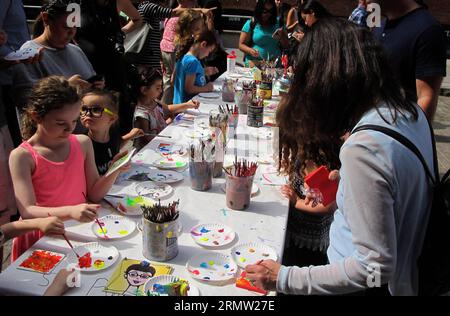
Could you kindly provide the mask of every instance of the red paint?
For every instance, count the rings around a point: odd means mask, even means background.
[[[200,271],[198,270],[190,270],[191,273],[195,275],[199,275],[200,273]]]
[[[41,250],[35,250],[31,255],[31,256],[26,259],[20,266],[21,267],[32,269],[39,272],[47,273],[53,269],[60,261],[62,258],[62,256],[52,254],[49,252]]]
[[[92,262],[91,253],[89,252],[83,255],[83,256],[79,258],[79,267],[82,268],[90,268],[92,266]]]
[[[241,275],[236,281],[236,287],[242,288],[247,290],[252,291],[266,295],[267,293],[267,291],[257,287],[253,285],[252,284],[246,276],[246,272],[244,270]]]
[[[118,207],[122,212],[127,213],[127,209],[120,203],[118,203]]]
[[[223,233],[224,231],[224,229],[222,229],[218,230],[219,233]]]

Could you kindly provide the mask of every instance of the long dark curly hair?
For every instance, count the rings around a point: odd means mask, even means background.
[[[338,154],[343,141],[342,136],[351,131],[364,114],[371,109],[377,109],[378,105],[385,104],[390,108],[393,122],[400,115],[410,112],[416,120],[418,115],[415,105],[406,100],[405,94],[394,77],[382,49],[368,30],[356,26],[343,19],[328,17],[318,21],[305,36],[298,49],[296,72],[287,98],[281,102],[276,115],[277,124],[280,129],[280,169],[289,174],[296,171],[294,161],[299,160],[304,168],[308,161],[334,169],[340,166]]]

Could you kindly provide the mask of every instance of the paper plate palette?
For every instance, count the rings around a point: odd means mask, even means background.
[[[155,161],[153,164],[156,167],[162,169],[179,169],[183,168],[187,166],[187,160],[179,156],[172,156],[170,157],[164,157]]]
[[[148,291],[152,291],[155,284],[166,285],[175,282],[179,281],[180,279],[179,277],[172,275],[160,275],[149,279],[144,286],[144,293],[147,293]],[[188,296],[200,296],[200,292],[198,288],[195,285],[191,284],[193,282],[189,283],[189,287]]]
[[[142,211],[141,206],[145,205],[146,206],[150,206],[154,204],[154,200],[144,196],[131,196],[127,195],[123,196],[115,196],[107,195],[104,199],[111,203],[114,208],[121,213],[128,216],[138,216],[142,215]]]
[[[152,181],[145,181],[137,184],[135,188],[138,195],[139,196],[148,196],[154,199],[161,199],[165,198],[171,194],[172,194],[173,190],[173,189],[170,185],[166,184],[159,184]]]
[[[268,140],[272,139],[273,135],[273,133],[272,128],[268,127],[261,127],[259,128],[252,128],[250,132],[251,135],[256,138],[260,139],[264,139]]]
[[[158,150],[160,154],[164,156],[175,155],[182,155],[180,156],[187,154],[186,148],[183,145],[179,144],[160,143],[158,146]]]
[[[36,48],[29,47],[27,48],[21,49],[10,53],[3,58],[6,60],[11,61],[15,61],[24,60],[35,56],[38,52]]]
[[[194,139],[199,138],[207,138],[211,136],[211,130],[209,129],[191,129],[187,131],[186,130],[185,136],[186,134],[186,137]]]
[[[277,253],[273,248],[263,244],[259,243],[243,243],[236,246],[232,248],[231,253],[232,258],[236,262],[239,267],[244,268],[248,265],[255,264],[261,260],[267,260],[271,259],[275,261],[278,259]]]
[[[225,225],[218,223],[211,224],[201,224],[196,226],[191,229],[190,234],[194,241],[198,244],[202,246],[209,247],[222,247],[227,245],[231,243],[235,239],[236,235],[234,231],[229,227]]]
[[[163,183],[173,183],[178,182],[183,180],[183,174],[180,173],[175,171],[169,170],[151,170],[147,175],[147,176],[151,181]]]
[[[150,167],[138,166],[132,166],[134,167],[130,170],[122,173],[121,172],[117,178],[116,183],[119,183],[125,181],[149,181],[151,180],[148,175],[154,169],[148,168]]]
[[[255,183],[253,183],[252,186],[251,197],[255,197],[258,193],[259,192],[259,188],[257,184]],[[226,185],[224,182],[221,187],[222,191],[225,192],[226,192]]]
[[[24,260],[18,267],[18,269],[24,270],[41,273],[49,273],[65,258],[64,254],[43,250],[34,250],[31,255]]]
[[[220,94],[216,92],[208,92],[206,93],[200,93],[199,92],[198,97],[208,99],[218,99],[220,96]]]
[[[81,257],[79,260],[73,251],[69,254],[67,259],[69,263],[74,264],[79,267],[81,272],[95,272],[99,271],[104,270],[112,266],[116,262],[119,257],[119,252],[116,247],[112,246],[107,247],[103,246],[97,242],[89,243],[74,248],[75,252]]]
[[[99,222],[103,229],[103,232],[95,220],[91,227],[95,235],[101,239],[108,240],[118,239],[125,238],[132,234],[136,228],[136,223],[133,221],[125,217],[117,215],[108,215],[98,219]]]
[[[193,257],[187,262],[186,267],[188,271],[192,278],[208,282],[226,281],[235,277],[237,270],[237,266],[235,262],[231,258],[231,257],[220,253],[216,253],[208,252]]]

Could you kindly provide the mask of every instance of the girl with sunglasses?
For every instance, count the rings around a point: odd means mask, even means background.
[[[80,114],[80,97],[76,89],[64,77],[52,76],[41,80],[34,86],[31,92],[22,125],[22,131],[25,141],[10,154],[10,168],[18,209],[23,219],[40,218],[55,216],[62,220],[74,219],[80,222],[92,222],[97,216],[98,204],[90,204],[88,200],[95,203],[100,202],[111,187],[120,172],[129,168],[129,164],[107,177],[100,177],[95,164],[93,147],[90,139],[84,135],[72,135]],[[40,231],[34,231],[16,238],[13,242],[12,261],[14,261],[43,235]],[[121,155],[115,158],[120,159]]]
[[[85,94],[82,99],[82,103],[80,115],[80,119],[83,126],[88,130],[87,134],[92,141],[97,169],[100,175],[105,174],[114,158],[127,141],[131,140],[137,137],[144,136],[144,132],[140,129],[134,127],[128,134],[121,136],[117,126],[118,118],[118,104],[116,98],[111,92],[99,90],[95,90]]]
[[[165,114],[166,112],[168,117],[172,114],[175,114],[183,112],[188,109],[197,109],[201,104],[197,101],[190,101],[178,104],[172,104],[168,105],[159,101],[161,99],[163,92],[163,78],[161,73],[156,69],[145,70],[140,76],[140,79],[136,86],[137,104],[135,109],[133,123],[135,128],[138,128],[144,131],[145,136],[136,139],[134,145],[139,150],[149,142],[168,125],[171,119],[169,117],[166,122]]]
[[[289,44],[287,36],[282,29],[282,24],[277,16],[277,8],[274,0],[258,0],[256,6],[254,16],[253,18],[245,23],[242,29],[239,41],[239,48],[245,55],[244,60],[246,65],[249,66],[257,65],[261,60],[274,59],[281,56],[281,48],[285,49],[288,48]]]

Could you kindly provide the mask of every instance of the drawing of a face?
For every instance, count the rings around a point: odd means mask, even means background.
[[[132,270],[127,273],[126,278],[130,286],[133,286],[138,287],[144,284],[147,280],[153,276],[150,272],[144,272],[136,270]]]
[[[148,279],[152,277],[153,277],[156,272],[155,268],[150,265],[151,264],[145,263],[147,264],[134,264],[128,267],[126,271],[125,272],[124,277],[127,281],[129,285],[130,286],[135,287],[139,287],[145,284]]]

